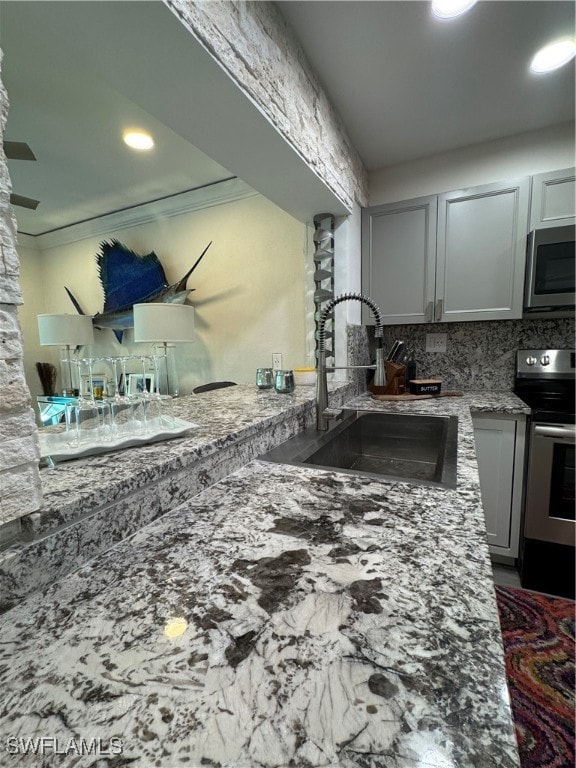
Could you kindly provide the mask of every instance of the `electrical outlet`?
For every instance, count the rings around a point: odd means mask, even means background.
[[[276,370],[282,369],[282,354],[280,353],[273,353],[272,356],[272,367],[275,371]]]
[[[425,348],[426,352],[437,353],[446,352],[447,346],[447,333],[428,333],[426,336],[426,343]]]

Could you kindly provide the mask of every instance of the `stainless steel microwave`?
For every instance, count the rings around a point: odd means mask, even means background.
[[[572,225],[533,230],[528,237],[524,305],[524,317],[537,315],[541,317],[567,313],[573,315],[575,305],[576,227]]]

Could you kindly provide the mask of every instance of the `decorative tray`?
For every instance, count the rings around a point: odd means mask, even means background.
[[[49,464],[58,461],[67,461],[93,455],[101,454],[126,448],[139,446],[180,437],[190,429],[197,428],[198,424],[174,418],[173,422],[174,426],[168,427],[164,426],[157,430],[138,435],[129,436],[100,442],[87,443],[77,446],[70,446],[66,441],[66,435],[65,431],[51,432],[39,431],[40,443],[40,458],[47,460]]]

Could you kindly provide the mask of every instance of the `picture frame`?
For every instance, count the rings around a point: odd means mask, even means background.
[[[91,397],[92,393],[90,387],[90,378],[87,374],[80,377],[81,383],[80,394],[84,397]],[[104,392],[106,389],[107,376],[103,373],[93,373],[92,376],[93,387],[102,387]]]
[[[151,394],[154,390],[154,374],[146,373],[145,377],[142,373],[132,373],[126,375],[127,383],[126,391],[128,396],[140,394],[144,391],[144,379],[146,384],[146,390]]]

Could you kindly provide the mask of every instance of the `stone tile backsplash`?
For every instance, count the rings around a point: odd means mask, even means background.
[[[513,385],[517,349],[529,348],[574,349],[575,318],[562,319],[472,322],[389,326],[384,328],[384,346],[387,351],[395,339],[401,339],[414,346],[418,378],[437,377],[442,379],[444,389],[480,390],[485,389],[510,389]],[[427,333],[447,333],[447,353],[429,353],[425,351]],[[374,350],[374,326],[367,326],[369,349]],[[362,335],[355,331],[354,338],[365,349],[365,343],[360,340]],[[349,344],[352,338],[349,330]]]

